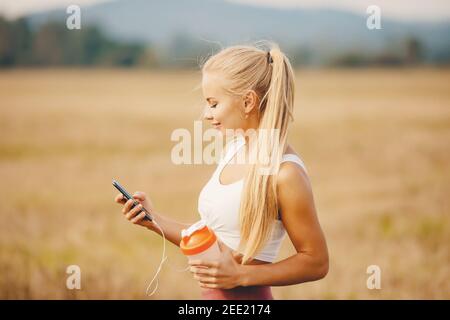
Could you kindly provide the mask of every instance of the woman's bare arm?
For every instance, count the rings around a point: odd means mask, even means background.
[[[327,245],[317,217],[311,186],[304,170],[294,163],[285,162],[280,170],[278,180],[278,199],[281,211],[283,224],[297,252],[298,253],[277,263],[260,265],[244,265],[242,269],[242,285],[246,286],[255,285],[283,286],[321,279],[327,275],[329,266]]]

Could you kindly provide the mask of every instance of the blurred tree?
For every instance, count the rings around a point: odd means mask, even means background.
[[[416,64],[418,63],[422,60],[423,56],[423,47],[418,39],[414,38],[415,37],[411,37],[406,40],[406,62],[409,64]]]
[[[0,66],[12,66],[10,65],[25,63],[29,61],[31,41],[32,36],[28,25],[25,19],[20,19],[10,22],[0,16]]]
[[[377,56],[372,60],[372,64],[376,65],[385,66],[400,66],[404,64],[405,63],[405,59],[397,54],[386,52]]]
[[[0,67],[19,65],[40,65],[44,66],[55,65],[112,65],[128,67],[144,63],[148,66],[155,64],[155,55],[152,48],[147,48],[141,44],[120,43],[110,40],[95,26],[85,26],[80,30],[68,30],[64,24],[56,22],[50,22],[43,25],[33,33],[30,29],[25,19],[10,21],[0,17]]]
[[[70,42],[67,36],[67,30],[64,25],[57,23],[49,23],[42,26],[37,32],[34,38],[33,45],[33,62],[42,65],[61,65],[65,62],[65,50],[68,46],[67,43]]]
[[[123,44],[119,46],[114,44],[111,44],[101,57],[99,63],[103,65],[115,65],[119,66],[128,67],[135,65],[139,62],[145,51],[141,45],[133,44]]]
[[[13,43],[13,35],[11,26],[6,19],[0,17],[0,66],[9,66],[13,64],[15,55]]]
[[[359,53],[348,53],[333,59],[331,61],[329,64],[332,66],[336,66],[355,67],[361,67],[366,65],[369,63],[368,58],[363,55]]]
[[[32,34],[29,26],[25,18],[20,19],[16,20],[12,23],[13,43],[14,51],[15,51],[14,62],[16,64],[28,64],[30,61],[31,50],[32,38]]]

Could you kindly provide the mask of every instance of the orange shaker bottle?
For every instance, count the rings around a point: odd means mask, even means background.
[[[181,233],[182,237],[180,244],[180,248],[184,255],[186,255],[190,261],[199,259],[203,260],[212,261],[219,260],[221,252],[217,242],[217,238],[213,231],[209,228],[203,220],[201,220],[196,223],[192,225],[187,229],[183,229]]]

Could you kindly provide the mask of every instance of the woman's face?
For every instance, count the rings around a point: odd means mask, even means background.
[[[204,119],[209,120],[213,127],[219,130],[224,134],[226,133],[225,129],[234,129],[232,130],[240,129],[247,130],[248,122],[245,116],[245,109],[244,107],[245,103],[243,98],[232,96],[226,93],[223,88],[223,81],[212,73],[203,72],[202,85],[203,95],[207,104],[205,107],[204,115]]]

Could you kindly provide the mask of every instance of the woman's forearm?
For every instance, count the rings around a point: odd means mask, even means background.
[[[303,253],[297,253],[297,254],[279,262],[271,264],[249,265],[242,265],[242,286],[253,286],[257,285],[280,286],[292,285],[305,282],[318,280],[324,277],[328,272],[328,257],[319,258]]]
[[[164,231],[165,238],[177,246],[179,246],[181,241],[181,230],[187,228],[192,224],[181,223],[172,219],[168,218],[160,213],[152,212],[154,220],[160,227]],[[152,225],[149,229],[161,235],[162,235],[161,231],[153,222]]]

